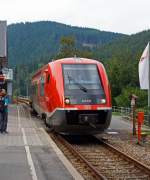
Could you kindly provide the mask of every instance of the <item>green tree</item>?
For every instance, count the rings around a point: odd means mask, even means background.
[[[56,55],[56,59],[61,58],[71,57],[77,54],[75,53],[77,52],[75,46],[75,38],[72,36],[63,36],[60,41],[60,50],[58,54]]]

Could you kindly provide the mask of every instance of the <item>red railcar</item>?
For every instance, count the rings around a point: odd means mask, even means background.
[[[32,106],[35,111],[45,119],[45,123],[49,126],[54,128],[54,130],[61,133],[70,134],[94,134],[102,132],[107,129],[110,123],[111,119],[111,114],[112,110],[110,88],[106,73],[104,68],[102,64],[95,60],[73,57],[75,58],[67,58],[54,61],[49,63],[36,72],[32,79],[32,92],[31,96]]]

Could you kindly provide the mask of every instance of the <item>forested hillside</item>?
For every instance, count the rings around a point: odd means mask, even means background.
[[[147,105],[147,91],[142,90],[141,91],[139,87],[138,68],[138,64],[143,51],[147,44],[150,39],[150,31],[145,31],[138,33],[122,39],[108,45],[102,47],[97,49],[94,54],[95,58],[100,58],[102,59],[104,63],[109,76],[109,79],[111,83],[113,102],[114,106],[116,104],[120,106],[130,106],[129,96],[132,92],[138,96],[139,96],[137,103],[138,108],[139,107],[146,107]]]
[[[14,94],[18,94],[27,95],[30,90],[30,81],[31,77],[35,71],[43,65],[50,61],[50,59],[57,59],[63,57],[67,57],[76,55],[80,57],[85,57],[99,60],[103,62],[105,66],[111,84],[113,105],[122,106],[130,106],[129,96],[133,93],[139,97],[137,103],[137,107],[147,107],[147,91],[140,90],[139,86],[138,69],[138,64],[140,57],[150,38],[150,31],[145,31],[129,36],[95,30],[84,28],[80,28],[68,26],[56,23],[48,22],[40,22],[38,23],[30,23],[13,25],[9,26],[8,30],[9,38],[9,58],[10,64],[12,64],[14,68],[14,79],[17,79],[14,83],[15,90]]]
[[[13,24],[8,26],[8,45],[9,59],[9,63],[12,67],[18,64],[27,63],[45,58],[49,58],[50,59],[52,58],[59,52],[60,48],[60,40],[62,36],[72,36],[74,37],[76,41],[75,43],[77,47],[84,48],[89,48],[91,49],[98,46],[105,44],[121,37],[125,37],[127,36],[121,34],[102,31],[101,31],[94,29],[74,27],[59,23],[53,22],[48,22],[42,21],[44,22],[25,23]]]

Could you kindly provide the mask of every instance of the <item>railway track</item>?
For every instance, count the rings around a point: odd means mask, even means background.
[[[149,180],[150,178],[150,168],[141,163],[129,156],[119,151],[111,145],[110,145],[106,142],[98,139],[94,137],[69,137],[61,136],[57,134],[49,134],[52,138],[67,157],[73,164],[82,175],[85,179],[118,179],[118,180],[133,179],[139,180],[140,179]]]

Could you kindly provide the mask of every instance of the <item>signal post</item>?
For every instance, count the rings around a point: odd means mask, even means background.
[[[129,97],[131,101],[131,120],[133,123],[133,135],[136,135],[136,125],[135,112],[136,101],[138,97],[134,94],[130,95]]]
[[[141,128],[144,121],[144,112],[138,112],[138,116],[137,114],[138,120],[138,144],[142,143],[141,142]]]

